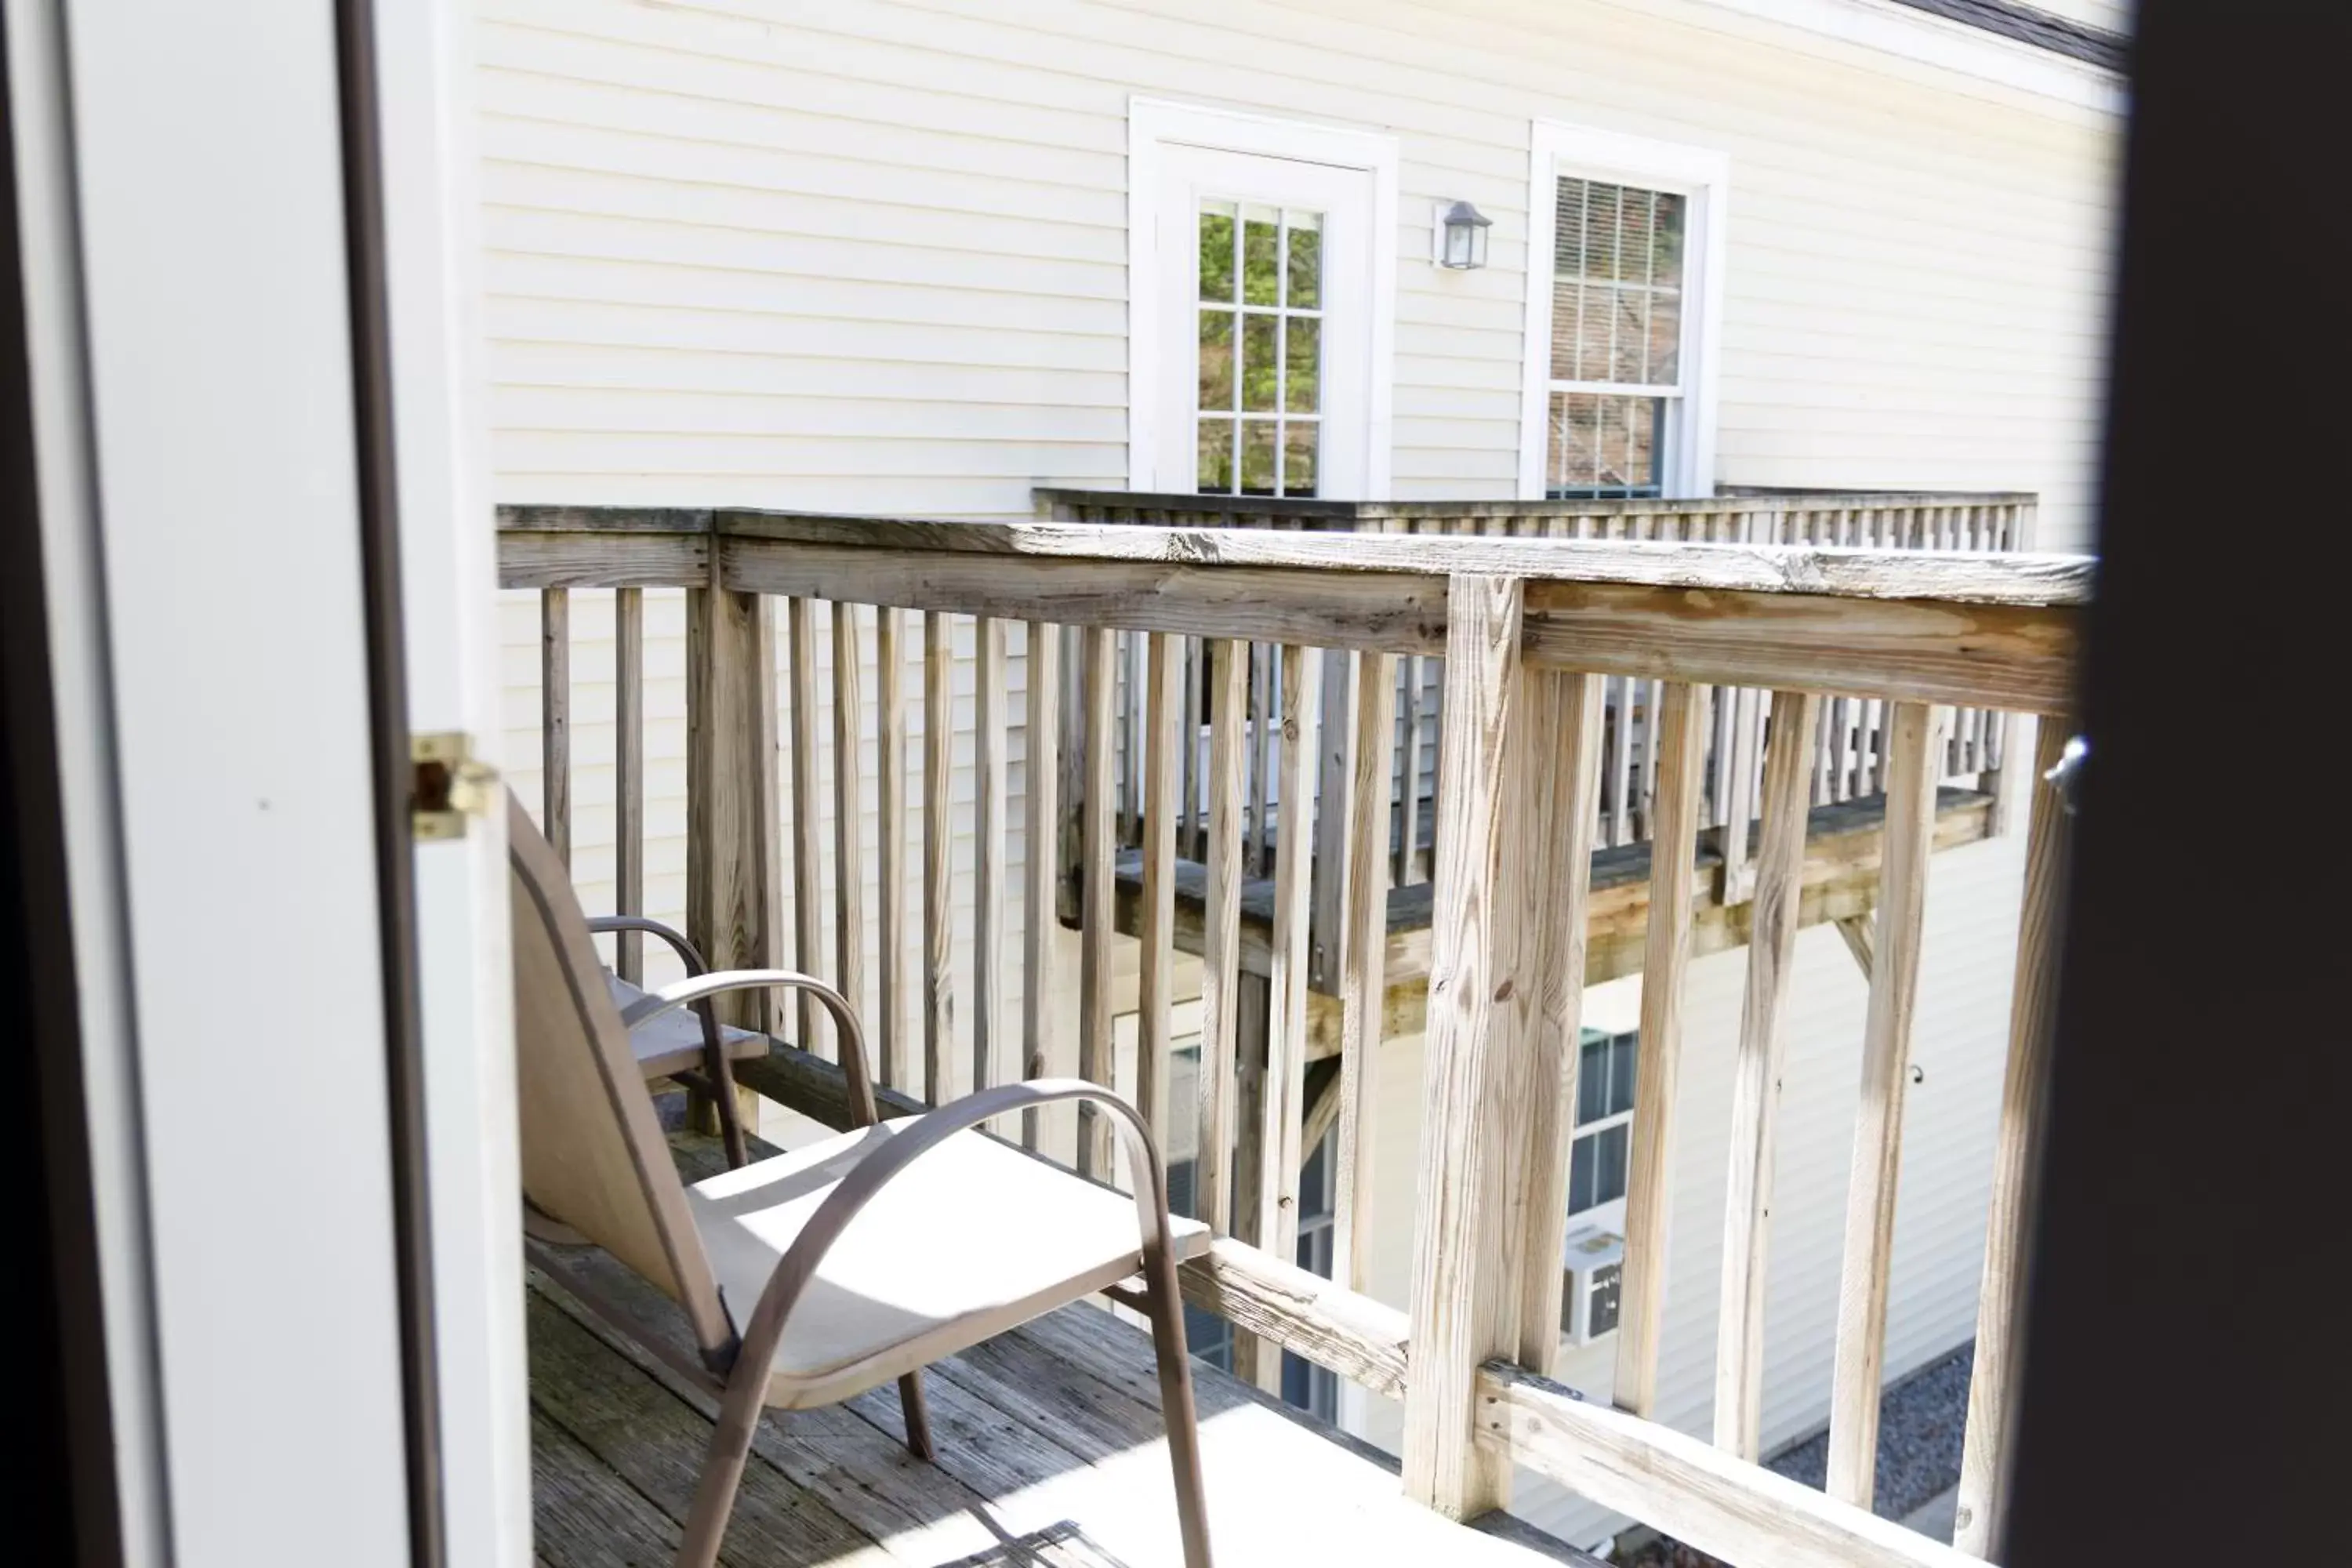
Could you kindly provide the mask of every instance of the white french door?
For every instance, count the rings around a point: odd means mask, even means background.
[[[1159,362],[1149,394],[1154,410],[1151,488],[1158,490],[1262,496],[1364,499],[1370,485],[1374,178],[1367,169],[1186,145],[1160,149],[1155,227],[1155,300],[1137,305],[1154,310]]]

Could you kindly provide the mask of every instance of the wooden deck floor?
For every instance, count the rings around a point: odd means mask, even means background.
[[[905,1452],[895,1389],[883,1388],[839,1408],[765,1417],[722,1554],[732,1568],[786,1568],[835,1563],[886,1568],[994,1564],[1029,1568],[1180,1568],[1174,1512],[1149,1341],[1138,1329],[1088,1305],[1058,1311],[930,1370],[925,1382],[940,1458],[925,1465]],[[632,1345],[535,1269],[529,1301],[537,1552],[545,1568],[651,1568],[670,1563],[709,1431],[712,1402],[675,1373]],[[1292,1568],[1331,1562],[1364,1568],[1534,1568],[1540,1563],[1591,1562],[1503,1517],[1490,1529],[1453,1525],[1405,1500],[1386,1460],[1197,1361],[1197,1387],[1214,1548],[1220,1568]],[[583,1248],[564,1258],[611,1294],[626,1275],[600,1254]],[[675,1319],[674,1310],[645,1289],[646,1322]]]

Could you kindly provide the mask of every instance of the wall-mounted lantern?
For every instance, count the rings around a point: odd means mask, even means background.
[[[1467,201],[1456,201],[1442,207],[1435,228],[1436,250],[1433,259],[1444,268],[1466,270],[1482,268],[1487,264],[1488,233],[1492,222]]]

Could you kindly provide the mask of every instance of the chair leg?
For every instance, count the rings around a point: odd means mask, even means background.
[[[731,1381],[725,1393],[686,1524],[674,1568],[714,1568],[763,1406],[764,1378],[739,1374],[740,1381]]]
[[[1150,1321],[1186,1568],[1211,1568],[1212,1560],[1195,1405],[1184,1333],[1182,1308],[1172,1258],[1163,1242],[1146,1251],[1147,1315]],[[1163,1216],[1160,1234],[1165,1237],[1167,1222]]]
[[[936,1455],[919,1373],[908,1373],[899,1382],[899,1386],[908,1448],[916,1458],[927,1462],[935,1461]]]

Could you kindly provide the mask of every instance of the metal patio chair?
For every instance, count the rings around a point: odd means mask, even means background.
[[[649,1083],[664,1078],[682,1079],[713,1101],[730,1167],[739,1167],[748,1161],[748,1147],[731,1073],[731,1062],[766,1056],[768,1040],[757,1032],[718,1024],[708,994],[679,1010],[654,1012],[628,1029],[629,1043],[642,1077]],[[698,951],[684,934],[662,923],[642,916],[587,917],[586,927],[591,935],[633,931],[653,935],[673,949],[690,980],[706,974],[709,967]],[[606,968],[603,977],[614,1003],[625,1016],[649,994]]]
[[[919,1376],[920,1367],[1140,1273],[1153,1335],[1186,1568],[1209,1568],[1210,1556],[1195,1414],[1175,1271],[1180,1257],[1206,1245],[1205,1228],[1169,1218],[1162,1164],[1144,1121],[1121,1098],[1084,1080],[1035,1080],[991,1088],[916,1118],[878,1121],[856,1016],[838,992],[812,977],[776,969],[703,973],[615,1007],[564,868],[521,808],[509,799],[521,1172],[529,1210],[596,1244],[678,1303],[698,1348],[700,1366],[672,1359],[584,1279],[542,1251],[551,1273],[608,1322],[718,1394],[720,1407],[677,1560],[679,1568],[712,1568],[762,1409],[819,1408],[897,1380],[911,1452],[928,1460],[933,1452]],[[704,997],[754,987],[796,988],[813,995],[834,1018],[857,1130],[687,1185],[673,1164],[629,1040],[632,1028]],[[1135,1196],[1096,1184],[978,1131],[982,1122],[1059,1100],[1092,1100],[1119,1130]]]

